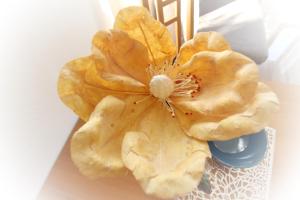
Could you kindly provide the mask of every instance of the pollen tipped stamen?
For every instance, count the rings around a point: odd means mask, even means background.
[[[174,67],[170,61],[166,61],[163,63],[158,65],[154,65],[150,64],[146,69],[146,70],[150,77],[152,77],[158,75],[166,75],[168,76],[174,69]]]
[[[189,73],[190,74],[185,75],[181,73],[176,77],[176,78],[174,81],[175,87],[172,96],[182,97],[187,96],[193,98],[200,92],[201,86],[201,79],[197,78],[196,76]]]
[[[190,73],[187,74],[179,73],[174,80],[170,78],[173,71],[175,67],[178,67],[178,64],[173,64],[167,61],[159,65],[154,65],[150,64],[146,70],[149,75],[151,79],[149,85],[149,89],[152,96],[158,98],[163,104],[170,113],[171,113],[172,117],[175,117],[175,112],[171,102],[170,98],[175,97],[188,97],[193,98],[197,96],[201,89],[201,79],[194,75]],[[136,105],[139,102],[135,102]]]
[[[173,119],[174,117],[175,119],[176,114],[175,116],[175,110],[171,104],[171,101],[168,99],[166,99],[163,103],[166,108],[170,113]]]
[[[181,91],[192,90],[196,90],[200,87],[192,85],[191,85],[186,85],[184,86],[178,87],[173,90],[176,91]]]

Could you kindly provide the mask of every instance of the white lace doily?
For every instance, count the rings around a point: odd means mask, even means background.
[[[238,168],[232,168],[224,166],[220,164],[216,161],[211,159],[207,162],[206,168],[206,172],[209,176],[209,180],[211,185],[211,194],[206,194],[198,189],[195,189],[194,191],[183,197],[178,198],[177,200],[268,200],[268,193],[271,179],[272,169],[273,156],[274,152],[275,136],[276,131],[271,128],[265,128],[267,135],[268,141],[267,150],[264,158],[257,166],[249,168],[242,169]]]

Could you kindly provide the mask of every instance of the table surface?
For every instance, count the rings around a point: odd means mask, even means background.
[[[276,83],[268,83],[277,94],[280,100],[281,106],[280,112],[277,112],[269,126],[277,130],[272,180],[270,191],[270,199],[286,199],[287,196],[294,198],[300,192],[294,189],[300,177],[300,164],[296,158],[300,152],[297,146],[300,140],[300,136],[298,128],[300,108],[300,86],[296,86]],[[137,200],[146,199],[144,200],[156,199],[145,195],[140,187],[131,175],[120,178],[103,178],[96,180],[90,180],[79,173],[77,169],[73,164],[70,158],[69,147],[70,149],[70,141],[68,140],[53,167],[38,196],[38,200],[94,200],[98,199],[115,200],[124,199]],[[72,133],[83,124],[79,121],[74,128]]]

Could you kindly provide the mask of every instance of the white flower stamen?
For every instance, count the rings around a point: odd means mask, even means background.
[[[170,112],[172,117],[175,117],[175,109],[172,98],[180,97],[195,98],[200,91],[201,87],[201,79],[191,74],[185,74],[181,73],[176,75],[178,76],[172,78],[172,71],[179,65],[167,61],[158,66],[154,65],[150,65],[147,69],[148,74],[151,78],[149,85],[150,92],[151,96],[158,98],[169,112]],[[192,113],[184,113],[187,115],[192,115]]]
[[[153,76],[149,84],[150,88],[150,91],[153,96],[158,98],[161,99],[165,99],[167,98],[173,93],[174,89],[174,83],[167,75],[161,74],[159,75],[157,75]]]

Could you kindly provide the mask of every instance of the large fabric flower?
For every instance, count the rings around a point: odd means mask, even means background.
[[[97,32],[92,41],[92,54],[72,61],[66,64],[61,71],[58,83],[58,93],[63,102],[73,110],[86,123],[73,135],[71,145],[71,155],[74,163],[84,175],[94,178],[126,174],[131,171],[146,193],[162,198],[170,198],[190,192],[201,180],[206,158],[211,156],[206,140],[225,140],[256,132],[265,127],[271,116],[278,107],[278,101],[276,95],[264,84],[258,81],[258,70],[256,64],[250,59],[245,56],[231,50],[229,45],[220,34],[215,32],[197,33],[195,37],[183,45],[176,57],[176,48],[166,27],[153,19],[145,8],[138,7],[131,7],[121,10],[117,15],[113,30]]]

